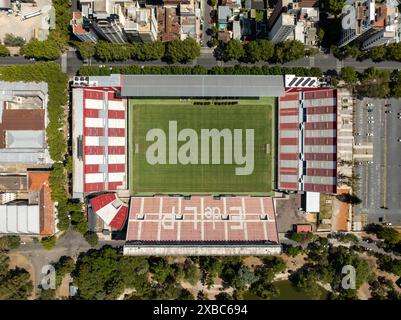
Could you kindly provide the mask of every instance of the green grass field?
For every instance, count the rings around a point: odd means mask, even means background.
[[[262,98],[253,100],[240,100],[239,105],[225,106],[200,106],[174,99],[153,100],[149,99],[131,99],[129,109],[129,155],[130,163],[129,170],[131,194],[153,194],[157,193],[180,194],[267,194],[272,191],[274,148],[273,134],[274,114],[274,98]],[[169,121],[177,121],[178,132],[185,128],[190,128],[198,132],[199,158],[201,153],[201,129],[254,129],[254,171],[248,175],[235,175],[235,168],[245,166],[236,163],[230,164],[174,164],[169,164],[167,155],[167,164],[149,164],[146,157],[146,150],[155,142],[146,140],[146,135],[150,129],[159,128],[165,131],[167,147],[169,142]],[[223,162],[223,139],[221,139],[220,158]],[[243,136],[243,154],[245,154],[245,130]],[[186,142],[178,142],[178,149]]]

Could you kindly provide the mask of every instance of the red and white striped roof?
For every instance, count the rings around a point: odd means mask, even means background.
[[[93,211],[103,220],[105,224],[116,230],[121,230],[124,226],[127,219],[128,213],[128,206],[124,203],[114,194],[102,194],[90,200],[92,207]]]
[[[318,89],[309,91],[287,91],[286,96],[279,98],[279,112],[278,171],[278,188],[284,190],[299,190],[315,192],[336,193],[337,175],[337,98],[335,89]]]
[[[90,87],[84,87],[84,137],[83,141],[84,145],[84,192],[87,193],[112,190],[116,190],[121,186],[125,185],[126,177],[126,105],[124,100],[116,97],[114,88]]]

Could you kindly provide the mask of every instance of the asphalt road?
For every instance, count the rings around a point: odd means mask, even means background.
[[[32,264],[35,274],[36,283],[33,285],[36,287],[40,285],[43,277],[42,273],[42,268],[47,265],[56,263],[63,256],[68,256],[76,258],[82,253],[86,252],[91,248],[89,245],[80,234],[71,229],[70,228],[57,242],[55,248],[49,251],[43,249],[42,245],[39,243],[29,243],[22,245],[16,250],[13,252],[17,252],[25,256]],[[105,245],[109,245],[115,247],[123,246],[126,241],[99,241],[99,245],[95,248],[99,249]]]
[[[373,159],[368,161],[363,161],[356,165],[356,170],[360,177],[359,186],[359,195],[363,203],[356,207],[356,214],[368,214],[368,221],[376,223],[385,222],[389,222],[395,225],[401,224],[401,162],[400,153],[401,143],[397,140],[401,138],[401,119],[398,118],[401,113],[401,100],[393,99],[369,99],[357,100],[357,107],[355,111],[355,119],[354,123],[356,135],[355,140],[356,144],[366,144],[371,143],[373,146]],[[368,112],[367,104],[371,104],[371,112]]]
[[[351,59],[347,59],[340,61],[331,55],[319,54],[313,57],[306,57],[283,64],[283,66],[292,67],[307,67],[305,68],[316,67],[325,72],[331,71],[334,72],[339,72],[343,66],[354,66],[357,71],[362,71],[369,67],[388,70],[401,69],[401,62],[387,61],[377,63],[368,59],[361,62]],[[209,68],[216,66],[233,66],[239,64],[237,61],[230,61],[228,62],[218,61],[214,58],[212,50],[207,50],[204,47],[199,58],[186,65],[200,65]],[[155,61],[142,62],[138,61],[130,60],[119,62],[108,62],[98,61],[95,59],[91,59],[91,65],[105,65],[109,66],[126,65],[140,65],[159,66],[168,65],[167,63],[159,60]],[[83,63],[76,55],[74,51],[69,51],[67,54],[67,73],[71,76],[75,75],[78,70],[83,64]],[[0,58],[0,65],[27,64],[34,62],[22,57],[15,57],[4,57]],[[254,65],[264,65],[267,63],[259,62]],[[61,58],[55,61],[61,64]],[[184,65],[182,64],[173,64],[176,65]],[[251,64],[243,64],[247,65],[251,66]]]
[[[208,4],[208,0],[201,0],[201,23],[203,23],[202,30],[202,47],[207,47],[207,42],[209,41],[210,37],[207,33],[206,31],[211,27],[210,22],[211,18],[210,17],[210,13],[212,9],[210,5]]]

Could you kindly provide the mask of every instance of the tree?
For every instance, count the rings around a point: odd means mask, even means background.
[[[390,84],[391,96],[398,98],[401,97],[401,71],[395,70],[394,70],[391,75],[391,80]]]
[[[180,39],[175,39],[167,43],[165,58],[172,62],[178,62],[185,63],[193,60],[200,55],[200,45],[192,38],[187,38],[183,41],[179,40]]]
[[[371,97],[383,98],[389,95],[390,91],[390,74],[388,70],[379,70],[373,67],[368,67],[370,68],[365,69],[361,75],[360,80],[360,85],[357,86],[357,92],[360,96]]]
[[[262,53],[261,48],[257,42],[255,41],[251,41],[246,45],[245,50],[246,54],[246,58],[249,62],[254,63],[262,59],[261,58]]]
[[[323,28],[321,27],[319,27],[317,33],[317,35],[319,43],[322,43],[325,35],[325,32]]]
[[[200,279],[200,272],[199,268],[197,264],[191,263],[193,264],[189,264],[185,269],[184,267],[184,274],[185,280],[187,280],[190,284],[195,285],[197,284]]]
[[[221,292],[215,296],[215,299],[218,300],[234,300],[234,299],[229,293],[225,292]]]
[[[84,235],[85,240],[89,243],[91,247],[96,247],[98,243],[98,237],[96,233],[91,231],[87,231]]]
[[[339,201],[344,202],[351,204],[356,205],[360,204],[362,201],[359,197],[353,194],[345,193],[344,194],[340,194],[335,197],[339,200]]]
[[[55,247],[56,243],[56,238],[53,236],[49,236],[51,237],[46,237],[42,238],[41,242],[44,249],[48,250],[52,250]]]
[[[165,44],[160,41],[155,41],[155,42],[140,44],[136,45],[134,51],[134,58],[141,61],[156,60],[162,59],[165,54]]]
[[[360,50],[355,46],[345,46],[343,49],[343,56],[344,58],[348,57],[352,57],[352,58],[356,59],[358,58],[360,54]]]
[[[149,263],[145,257],[141,257],[123,256],[120,260],[118,268],[123,282],[126,287],[139,289],[144,286],[147,281],[147,273],[149,270]]]
[[[14,47],[22,47],[26,42],[22,37],[16,36],[15,36],[12,34],[7,33],[4,37],[3,43],[5,44],[3,45]]]
[[[163,259],[159,259],[159,260],[151,269],[153,275],[152,279],[161,284],[165,282],[167,278],[168,277],[173,274],[173,270],[171,266]]]
[[[341,13],[345,3],[345,0],[324,0],[324,7],[327,12],[336,16],[337,16]]]
[[[86,300],[96,300],[115,299],[123,292],[124,288],[123,280],[119,271],[119,262],[121,258],[121,254],[116,249],[109,247],[105,247],[100,250],[91,251],[84,256],[78,258],[74,272],[73,284],[79,288],[77,297]]]
[[[386,47],[382,46],[377,46],[379,47],[375,47],[369,51],[369,55],[372,60],[375,61],[382,61],[386,58],[386,54],[387,52]]]
[[[303,43],[297,40],[287,40],[282,43],[278,45],[276,45],[275,58],[277,62],[283,63],[302,58],[304,56],[305,46]]]
[[[302,243],[304,242],[308,242],[312,240],[313,238],[313,233],[310,232],[304,233],[290,232],[288,236],[289,239],[294,241]]]
[[[3,249],[16,249],[20,246],[21,240],[19,236],[15,235],[7,235],[9,236],[4,236],[0,238],[0,250]]]
[[[209,5],[210,3],[210,7],[211,5],[214,9],[217,5],[218,3],[218,0],[210,0]]]
[[[59,260],[54,266],[54,267],[56,271],[56,285],[58,288],[61,284],[64,276],[71,273],[74,269],[75,268],[75,264],[74,260],[70,257],[66,256],[62,256]]]
[[[5,276],[8,272],[9,264],[9,257],[5,252],[1,251],[0,251],[0,279]]]
[[[40,296],[39,294],[38,300],[55,300],[56,298],[55,299],[56,290],[54,289],[43,289],[43,287],[40,291]]]
[[[284,247],[284,252],[289,256],[294,257],[303,252],[303,250],[301,246],[296,246],[288,245]]]
[[[10,55],[10,52],[4,45],[0,44],[0,56],[6,56]]]
[[[355,71],[355,67],[351,66],[346,66],[348,67],[343,67],[341,70],[341,77],[346,83],[350,84],[354,84],[356,83],[358,79],[356,69]]]
[[[68,203],[68,210],[71,217],[71,223],[77,231],[83,235],[87,232],[89,227],[88,224],[86,217],[82,211],[82,203]]]
[[[94,56],[96,52],[96,47],[95,43],[89,42],[85,42],[77,41],[72,43],[76,46],[78,50],[79,54],[82,59],[88,59]]]
[[[21,48],[20,53],[29,58],[33,58],[41,60],[54,60],[58,58],[61,54],[60,47],[55,41],[48,39],[44,41],[40,41],[36,39],[33,39]]]
[[[397,44],[392,44],[387,47],[387,59],[391,60],[400,61],[401,61],[401,43],[395,43]]]
[[[26,300],[31,294],[33,289],[33,285],[30,279],[30,274],[24,269],[18,268],[11,270],[4,276],[0,280],[0,300]]]
[[[224,55],[226,60],[239,60],[245,55],[245,51],[241,42],[242,41],[240,41],[236,39],[231,39],[224,47]]]
[[[274,44],[268,40],[262,39],[257,41],[261,53],[260,56],[260,60],[267,61],[268,61],[273,57],[274,53]]]

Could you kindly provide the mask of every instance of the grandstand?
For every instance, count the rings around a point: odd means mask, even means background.
[[[209,255],[216,254],[220,255],[243,254],[269,254],[280,253],[273,201],[271,197],[249,197],[245,196],[229,197],[196,196],[188,197],[174,197],[157,196],[153,197],[131,197],[127,237],[127,242],[124,248],[124,253],[128,255],[141,255],[145,254],[160,255]]]

